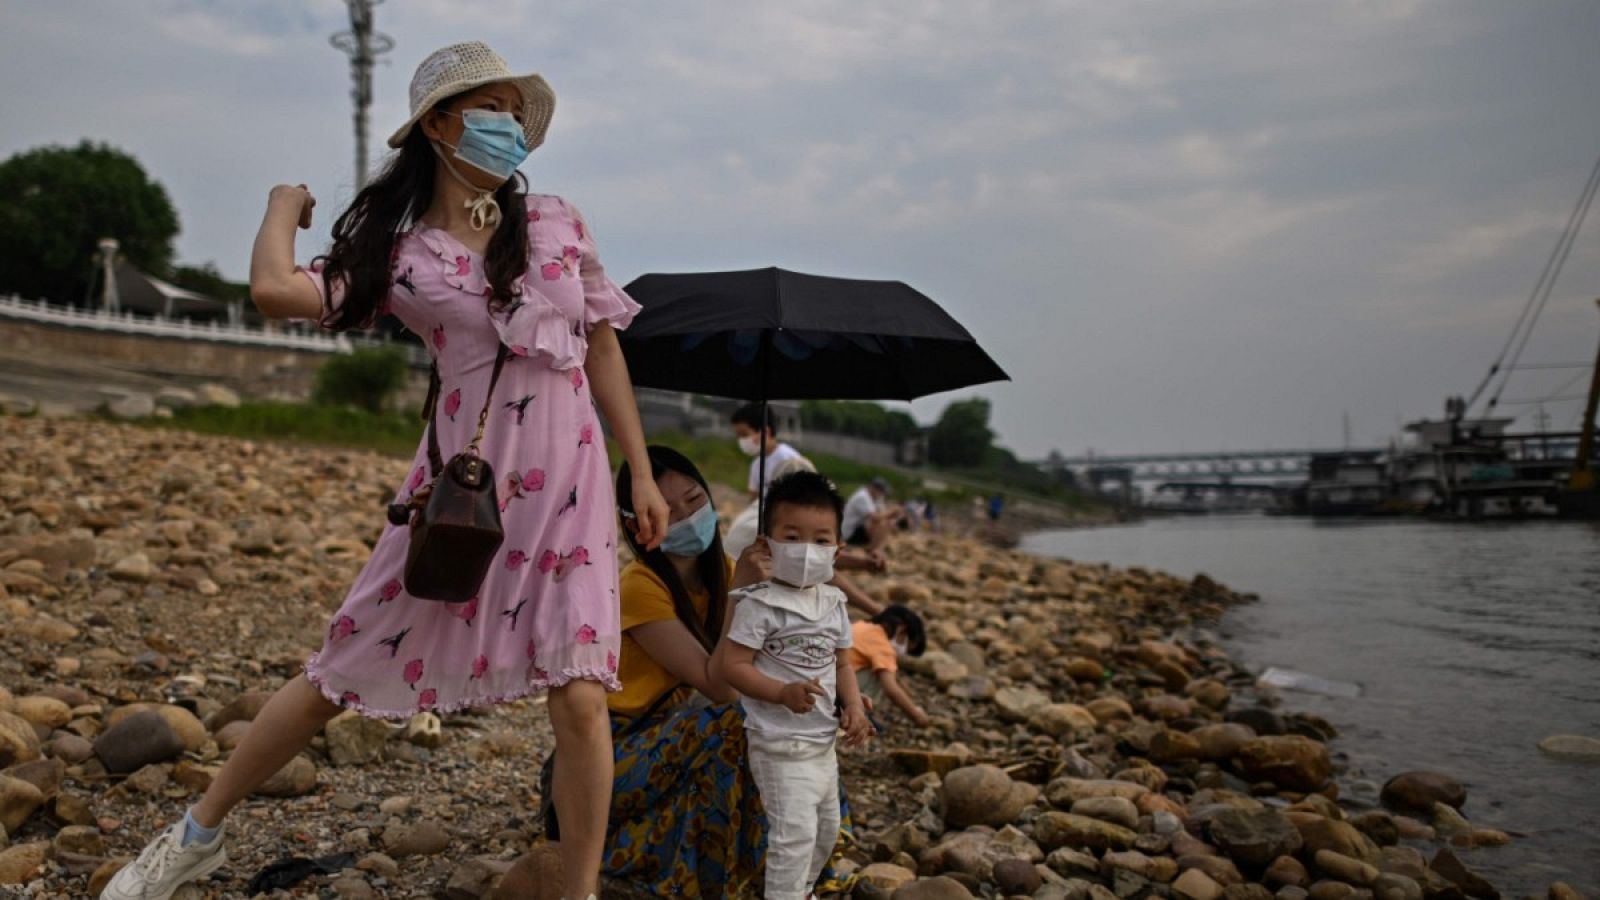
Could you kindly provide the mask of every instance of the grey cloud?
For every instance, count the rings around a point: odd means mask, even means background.
[[[1589,44],[1600,14],[1583,0],[1511,6],[1482,1],[1161,4],[1005,2],[546,4],[493,0],[398,0],[378,6],[378,23],[399,45],[379,74],[374,133],[405,116],[409,70],[432,47],[482,36],[518,66],[543,70],[562,97],[549,143],[526,168],[537,188],[569,195],[595,224],[613,273],[768,265],[906,280],[931,294],[966,324],[1018,379],[989,389],[1002,437],[1023,452],[1336,443],[1341,411],[1350,410],[1362,441],[1384,440],[1397,418],[1434,414],[1444,394],[1468,390],[1505,334],[1600,143],[1591,97],[1600,66]],[[307,181],[323,199],[319,228],[301,248],[309,257],[350,186],[348,76],[325,35],[344,26],[340,5],[323,0],[259,4],[153,0],[82,17],[57,4],[9,5],[0,63],[8,87],[0,153],[92,135],[134,151],[173,192],[185,221],[179,254],[242,276],[265,189],[277,180]],[[1586,253],[1575,256],[1530,355],[1588,359],[1600,323],[1586,301],[1600,272],[1591,231]],[[1524,395],[1561,383],[1529,375]],[[932,417],[948,397],[914,405]]]

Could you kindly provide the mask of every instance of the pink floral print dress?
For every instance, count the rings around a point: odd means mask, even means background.
[[[606,276],[584,221],[577,210],[556,196],[528,195],[526,209],[530,247],[529,270],[520,282],[520,298],[507,309],[489,311],[483,261],[447,233],[420,224],[398,239],[387,310],[424,339],[442,378],[437,420],[441,452],[447,459],[470,441],[501,343],[512,351],[494,391],[482,451],[496,474],[505,541],[477,597],[458,605],[409,597],[400,580],[409,540],[407,527],[388,525],[329,625],[323,647],[306,662],[305,675],[332,701],[374,717],[403,718],[423,710],[448,711],[500,702],[584,678],[620,690],[616,669],[620,640],[614,494],[601,429],[583,370],[589,333],[600,321],[625,329],[640,308]],[[419,440],[409,475],[398,491],[401,502],[429,481],[425,440]],[[320,291],[326,293],[320,274],[307,272]]]

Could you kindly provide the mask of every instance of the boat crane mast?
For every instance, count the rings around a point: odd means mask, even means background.
[[[1596,424],[1597,407],[1600,403],[1600,352],[1597,352],[1596,364],[1591,375],[1591,382],[1587,398],[1579,444],[1567,485],[1569,491],[1594,491],[1596,481],[1591,462],[1594,449],[1594,436]]]

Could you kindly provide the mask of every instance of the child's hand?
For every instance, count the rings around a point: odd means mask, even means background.
[[[826,697],[826,691],[817,681],[810,681],[786,683],[780,691],[779,702],[793,713],[802,714],[810,711],[815,707],[816,697]]]
[[[844,742],[846,747],[857,747],[863,745],[875,732],[864,708],[859,702],[845,707],[841,721],[841,726],[844,732]]]
[[[929,725],[930,721],[929,715],[919,706],[915,706],[908,714],[914,724],[920,727],[925,727]]]
[[[764,537],[758,537],[756,541],[747,546],[737,559],[732,583],[737,586],[745,586],[769,581],[771,577],[772,558],[770,548]]]

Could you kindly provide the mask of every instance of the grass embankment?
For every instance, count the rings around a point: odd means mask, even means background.
[[[409,458],[416,449],[422,425],[415,413],[392,412],[377,414],[356,407],[273,401],[247,401],[236,407],[208,406],[177,409],[171,418],[147,420],[144,424],[257,440],[280,440],[324,446],[362,449]],[[847,494],[876,476],[887,479],[896,498],[926,497],[945,510],[999,490],[1014,499],[1026,497],[1080,511],[1097,507],[1099,501],[1054,485],[1039,485],[1047,490],[1026,490],[999,480],[986,470],[950,472],[885,468],[817,452],[807,456]],[[747,483],[750,458],[742,454],[730,436],[712,435],[691,437],[675,433],[657,433],[649,440],[675,448],[696,462],[709,482],[724,484],[742,491]],[[614,442],[608,446],[613,460],[621,459]]]
[[[257,440],[281,440],[325,446],[363,449],[409,458],[416,449],[422,425],[416,414],[393,412],[377,414],[354,407],[270,401],[247,401],[237,407],[199,406],[175,410],[171,418],[145,420],[142,424]]]

